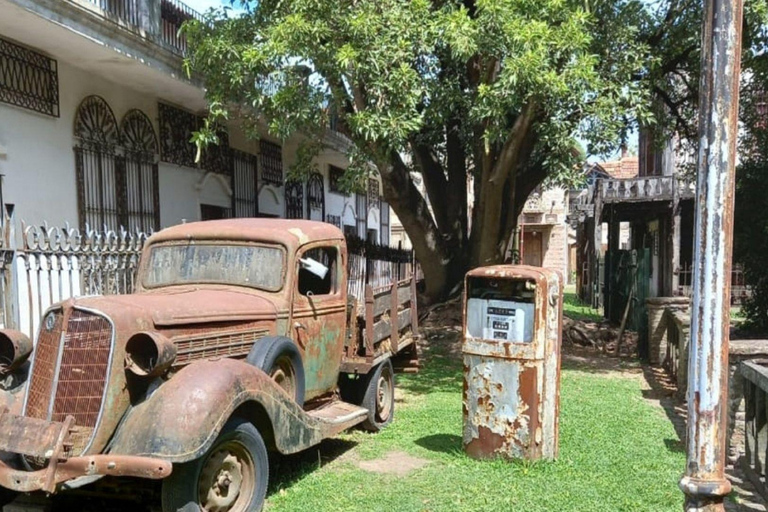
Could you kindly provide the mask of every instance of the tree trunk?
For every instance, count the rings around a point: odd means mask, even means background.
[[[382,180],[384,197],[394,210],[410,239],[425,278],[426,289],[425,294],[427,301],[431,303],[444,299],[454,286],[463,274],[464,269],[458,264],[459,260],[447,248],[430,212],[426,201],[412,180],[408,169],[397,154],[393,154],[390,161],[377,164]]]

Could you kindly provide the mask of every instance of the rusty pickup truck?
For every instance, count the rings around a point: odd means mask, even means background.
[[[184,224],[155,233],[145,244],[132,295],[75,297],[53,306],[43,313],[36,342],[16,330],[0,330],[0,497],[8,501],[18,493],[38,491],[54,493],[91,484],[105,476],[162,480],[158,494],[164,512],[183,510],[247,512],[261,509],[267,489],[269,451],[287,454],[301,451],[356,425],[376,432],[391,422],[394,410],[394,372],[419,367],[414,339],[417,334],[416,289],[412,276],[375,289],[366,285],[363,298],[348,295],[348,254],[343,233],[332,225],[310,221],[267,219],[235,219]]]

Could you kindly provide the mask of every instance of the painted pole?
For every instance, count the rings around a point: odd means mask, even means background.
[[[687,511],[722,511],[724,498],[732,488],[724,474],[727,424],[727,410],[731,255],[732,249],[734,183],[738,121],[738,102],[741,47],[742,0],[705,0],[703,14],[701,75],[699,109],[699,139],[694,252],[693,296],[688,386],[687,466],[679,486],[686,496],[685,507]]]

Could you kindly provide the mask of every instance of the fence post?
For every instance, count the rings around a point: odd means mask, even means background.
[[[18,278],[16,266],[16,251],[17,245],[15,227],[15,220],[13,206],[4,207],[2,233],[2,246],[1,250],[2,258],[0,271],[2,283],[2,312],[3,328],[9,328],[19,330],[20,324],[18,305]]]

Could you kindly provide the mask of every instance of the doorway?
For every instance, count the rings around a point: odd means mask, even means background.
[[[523,234],[523,247],[522,245],[523,261],[523,265],[542,266],[543,261],[542,248],[542,233],[535,231],[530,232],[526,231]]]

